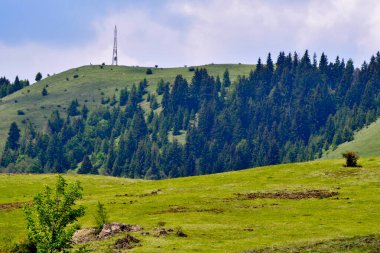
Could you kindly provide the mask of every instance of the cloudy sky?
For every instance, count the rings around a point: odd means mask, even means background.
[[[276,57],[280,51],[303,53],[307,48],[312,53],[319,55],[324,51],[332,61],[338,55],[346,59],[352,58],[357,67],[380,49],[380,1],[374,0],[193,0],[160,1],[154,0],[129,1],[125,0],[0,0],[1,15],[0,22],[0,75],[13,79],[15,75],[32,80],[37,72],[41,71],[43,75],[57,73],[67,69],[83,65],[105,63],[110,64],[112,56],[113,30],[115,23],[118,28],[118,41],[119,65],[128,65],[151,66],[157,64],[162,67],[205,64],[210,63],[256,63],[259,56],[265,58],[269,51]]]

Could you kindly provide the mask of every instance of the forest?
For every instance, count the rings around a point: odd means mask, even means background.
[[[122,89],[111,98],[103,99],[97,108],[91,109],[75,100],[71,102],[64,116],[55,110],[46,123],[46,131],[37,131],[29,122],[21,128],[15,123],[11,124],[1,159],[1,171],[37,173],[64,173],[72,169],[81,174],[98,174],[136,178],[157,179],[216,173],[266,165],[312,160],[321,156],[323,152],[353,138],[353,132],[374,121],[380,115],[380,52],[372,57],[369,63],[364,62],[360,68],[355,68],[352,60],[346,61],[338,57],[331,63],[325,54],[318,59],[307,51],[302,55],[280,53],[274,63],[270,53],[264,63],[259,59],[255,69],[247,76],[240,76],[236,82],[230,83],[228,68],[221,77],[210,76],[205,68],[188,69],[195,73],[189,82],[179,74],[172,83],[161,81],[155,93],[147,93],[148,82],[144,80],[130,89]],[[150,109],[143,108],[140,103],[145,100],[149,103]],[[184,141],[177,141],[176,136],[181,136]]]

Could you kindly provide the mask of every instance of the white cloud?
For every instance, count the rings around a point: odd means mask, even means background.
[[[77,66],[93,63],[110,63],[113,43],[113,25],[118,24],[119,64],[126,65],[158,65],[163,67],[228,62],[256,63],[258,57],[265,58],[268,52],[272,52],[274,59],[279,51],[292,52],[297,50],[302,54],[305,49],[319,53],[326,52],[332,60],[337,55],[346,58],[352,57],[358,66],[372,54],[379,50],[380,42],[380,2],[373,0],[360,1],[356,0],[295,1],[263,0],[219,0],[199,1],[172,1],[156,10],[139,8],[122,9],[109,13],[101,19],[94,20],[93,24],[95,33],[94,39],[76,47],[64,48],[32,43],[16,46],[0,44],[0,74],[12,78],[17,74],[33,80],[35,73],[39,71],[52,74]]]

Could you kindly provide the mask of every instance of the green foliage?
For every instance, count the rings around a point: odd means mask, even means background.
[[[106,209],[104,204],[103,204],[99,201],[98,200],[96,208],[96,212],[94,216],[95,220],[96,228],[98,232],[100,232],[104,224],[105,224],[109,223],[108,214],[107,209]]]
[[[357,160],[358,162],[359,156],[356,152],[352,151],[349,151],[342,154],[342,155],[346,160],[346,166],[349,167],[358,167]]]
[[[78,181],[71,184],[67,184],[64,178],[59,175],[56,182],[55,189],[46,186],[44,192],[40,193],[35,196],[31,205],[24,208],[27,223],[28,235],[29,240],[36,245],[38,252],[59,252],[71,247],[71,240],[72,236],[76,228],[70,225],[77,221],[78,218],[84,215],[85,211],[84,205],[74,209],[74,207],[77,200],[82,198],[82,192],[83,190]]]

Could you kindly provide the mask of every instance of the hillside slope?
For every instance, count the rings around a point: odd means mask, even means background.
[[[86,104],[89,108],[100,105],[101,97],[111,97],[115,94],[117,99],[121,88],[130,87],[135,83],[136,85],[145,78],[149,81],[147,90],[151,93],[155,92],[157,83],[161,79],[172,82],[177,75],[181,75],[190,81],[194,73],[187,68],[153,68],[153,75],[146,75],[147,67],[111,66],[106,66],[92,65],[71,69],[61,73],[48,77],[37,83],[21,90],[1,99],[0,106],[0,150],[2,150],[10,124],[14,121],[20,124],[24,121],[30,120],[38,129],[43,128],[45,123],[53,110],[58,110],[64,112],[71,101],[77,99],[80,104]],[[222,77],[225,70],[228,69],[232,81],[236,80],[238,75],[248,75],[255,65],[235,64],[212,64],[210,65],[199,66],[207,69],[210,74],[214,76],[218,75]],[[43,87],[47,87],[48,95],[43,97],[41,94]],[[23,111],[26,115],[18,115],[19,110]]]
[[[114,222],[123,222],[142,225],[151,235],[144,236],[139,233],[133,233],[141,242],[142,246],[137,247],[131,252],[238,252],[246,250],[270,247],[292,247],[320,241],[379,233],[380,216],[377,214],[380,209],[380,158],[360,159],[361,168],[343,168],[344,160],[321,161],[273,166],[211,175],[154,181],[136,180],[98,176],[64,175],[69,180],[80,180],[84,188],[84,198],[82,202],[87,208],[86,215],[80,221],[82,227],[94,226],[93,215],[97,201],[103,202],[109,211],[110,220]],[[23,213],[16,202],[30,201],[35,194],[43,188],[42,183],[52,185],[55,179],[55,175],[18,175],[0,174],[0,240],[0,248],[22,237],[25,233]],[[152,237],[152,229],[160,222],[167,228],[181,227],[188,237],[181,238],[171,234],[166,237]],[[115,237],[107,240],[88,244],[88,249],[97,252],[112,252]],[[335,249],[338,252],[350,252],[348,247]],[[157,194],[151,194],[154,190]]]
[[[378,120],[371,124],[358,131],[354,135],[354,140],[340,144],[335,150],[327,152],[323,155],[323,159],[331,159],[340,158],[344,152],[349,151],[354,151],[358,152],[361,157],[369,157],[380,156],[380,117]]]

